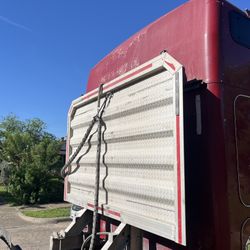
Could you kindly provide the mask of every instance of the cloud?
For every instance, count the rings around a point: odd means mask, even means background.
[[[18,28],[31,32],[32,30],[29,28],[25,26],[15,22],[5,17],[0,15],[0,21],[2,21]]]

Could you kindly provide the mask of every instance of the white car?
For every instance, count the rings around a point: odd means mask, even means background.
[[[80,214],[82,213],[80,213],[83,208],[83,207],[73,204],[72,204],[70,212],[70,218],[72,218],[72,219],[80,217]]]

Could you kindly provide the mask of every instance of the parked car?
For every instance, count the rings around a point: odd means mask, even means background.
[[[73,221],[74,218],[80,217],[80,213],[83,208],[83,207],[73,204],[72,204],[70,212],[70,219],[71,217]]]

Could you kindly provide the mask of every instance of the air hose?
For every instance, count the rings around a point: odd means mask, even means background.
[[[101,116],[99,117],[98,118],[97,140],[96,162],[95,184],[94,197],[94,208],[93,215],[92,234],[89,250],[93,250],[95,242],[96,234],[96,230],[98,213],[99,193],[100,172],[100,157],[101,153],[102,131],[102,116],[103,112],[101,112]],[[97,113],[99,113],[100,107],[100,97],[102,92],[102,88],[100,86],[99,90],[98,101],[97,109]]]
[[[97,132],[97,143],[96,160],[95,183],[94,198],[93,221],[92,227],[91,240],[89,250],[93,250],[95,242],[96,234],[96,230],[98,214],[99,193],[100,171],[100,163],[101,149],[102,137],[103,139],[102,130],[103,125],[106,130],[106,126],[102,118],[103,114],[111,99],[113,95],[111,92],[108,92],[105,97],[104,101],[101,106],[100,104],[103,88],[102,84],[99,88],[98,101],[97,110],[97,114],[93,118],[79,145],[74,153],[63,167],[61,170],[61,176],[64,178],[69,175],[73,174],[80,167],[79,162],[83,156],[89,152],[91,145],[91,139],[93,135]],[[76,162],[77,164],[77,169],[72,171],[70,170],[66,171],[70,166],[81,150],[86,142],[88,138],[88,147],[84,154],[81,155]],[[98,127],[96,131],[91,135],[90,134],[93,128],[96,123],[98,123]]]
[[[105,99],[102,105],[98,109],[97,113],[93,118],[88,127],[79,145],[74,153],[61,169],[61,176],[64,178],[69,175],[73,173],[74,172],[67,171],[66,173],[66,169],[68,169],[74,160],[78,155],[81,150],[85,144],[94,126],[101,118],[102,121],[102,116],[105,110],[105,109],[108,105],[113,95],[111,92],[108,92],[105,97]],[[86,154],[89,150],[90,146],[90,142],[88,140],[89,147],[86,151]],[[98,102],[100,101],[100,97],[98,95]],[[100,92],[99,90],[99,94],[100,96]],[[90,140],[92,138],[91,136]],[[81,158],[83,156],[82,154]]]

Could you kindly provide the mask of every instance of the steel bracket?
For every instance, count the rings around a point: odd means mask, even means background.
[[[81,212],[81,216],[78,218],[74,219],[66,229],[59,232],[54,232],[50,238],[50,250],[69,250],[73,249],[82,248],[81,247],[83,240],[83,230],[85,227],[91,223],[93,214],[90,210],[85,209]]]
[[[121,223],[116,229],[113,233],[109,233],[108,235],[108,239],[104,246],[103,246],[101,250],[111,250],[124,249],[128,243],[129,242],[130,226],[126,225],[128,224]]]

